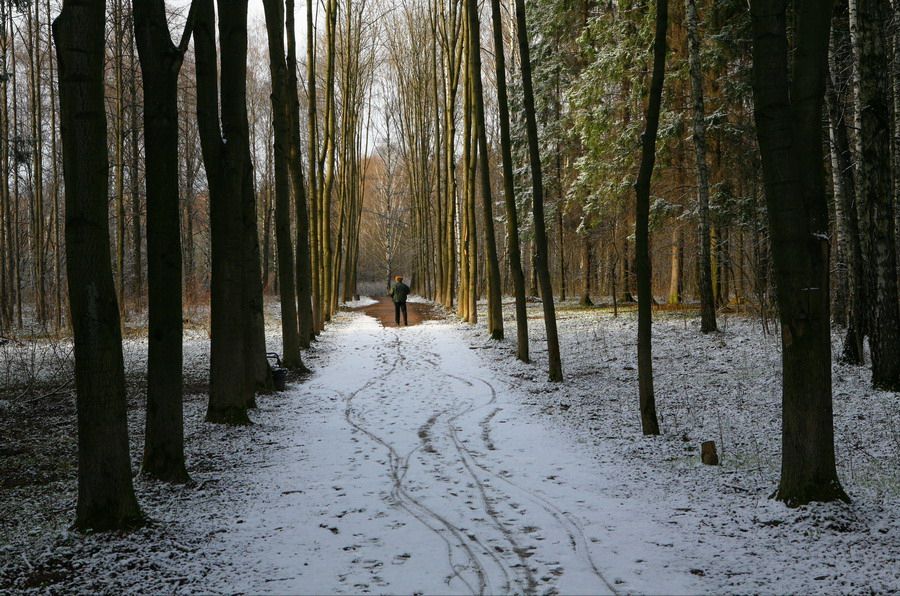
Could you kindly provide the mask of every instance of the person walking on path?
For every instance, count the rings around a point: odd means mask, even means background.
[[[403,277],[399,275],[395,277],[395,282],[391,290],[390,295],[394,303],[395,309],[395,322],[399,327],[401,311],[403,316],[403,324],[408,327],[407,312],[407,297],[411,291],[409,287],[403,283]]]

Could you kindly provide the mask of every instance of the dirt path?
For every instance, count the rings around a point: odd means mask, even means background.
[[[391,298],[380,298],[377,304],[357,309],[380,322],[383,327],[396,327],[395,320],[395,308]],[[434,307],[429,304],[407,302],[408,325],[413,326],[418,325],[427,320],[434,320],[440,318]]]

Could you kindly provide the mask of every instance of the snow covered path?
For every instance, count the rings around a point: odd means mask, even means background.
[[[586,447],[553,432],[517,405],[515,391],[498,381],[450,323],[435,322],[404,329],[384,329],[373,319],[354,312],[326,332],[327,356],[310,379],[284,396],[290,402],[279,405],[277,430],[270,436],[271,456],[252,472],[252,483],[261,489],[238,508],[236,523],[209,545],[228,563],[217,567],[204,582],[208,590],[293,593],[447,593],[470,594],[535,593],[697,592],[700,587],[686,568],[669,569],[673,552],[663,527],[645,520],[645,502],[605,496],[605,488],[616,482],[615,471],[597,462]]]

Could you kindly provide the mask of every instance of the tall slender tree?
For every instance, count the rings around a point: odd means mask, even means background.
[[[466,15],[469,22],[469,75],[472,79],[472,101],[475,112],[474,116],[475,132],[478,142],[478,166],[481,179],[481,212],[484,224],[485,257],[487,264],[488,316],[488,331],[493,339],[503,339],[503,312],[502,289],[500,285],[500,262],[497,256],[497,242],[494,232],[494,201],[491,186],[491,172],[484,113],[484,86],[481,79],[481,21],[478,16],[478,0],[466,0],[467,4]]]
[[[900,390],[900,303],[898,299],[898,285],[894,209],[891,174],[891,117],[892,107],[889,64],[890,35],[887,28],[892,21],[888,0],[850,0],[851,34],[853,38],[855,91],[857,100],[858,188],[862,217],[862,227],[868,234],[868,266],[871,312],[869,329],[873,386],[887,390]]]
[[[847,498],[838,479],[835,464],[832,403],[828,216],[822,148],[822,113],[832,2],[798,3],[795,15],[793,66],[789,77],[787,15],[787,0],[752,0],[753,44],[753,90],[756,125],[762,161],[780,322],[782,327],[783,413],[781,478],[775,497],[791,506]]]
[[[639,171],[636,183],[635,263],[638,293],[638,363],[640,407],[642,430],[645,435],[657,435],[660,431],[657,417],[652,366],[652,291],[649,246],[649,224],[650,190],[656,155],[656,147],[665,71],[666,51],[666,38],[668,23],[668,0],[657,0],[653,67],[647,111],[645,129],[642,135],[642,150]]]
[[[264,5],[269,50],[272,115],[274,131],[273,147],[275,188],[275,227],[278,262],[278,285],[281,302],[282,326],[283,362],[287,368],[296,369],[301,367],[300,342],[294,274],[294,257],[292,239],[290,204],[291,183],[290,178],[290,147],[292,143],[291,116],[287,85],[287,67],[284,44],[284,0],[264,0]]]
[[[524,0],[516,0],[515,4],[520,66],[522,75],[523,106],[525,111],[532,184],[532,203],[536,252],[535,263],[540,286],[548,347],[549,365],[549,376],[551,381],[561,382],[563,377],[552,287],[548,263],[548,248],[544,210],[543,185],[537,123],[535,110],[527,24]]]
[[[295,203],[297,232],[296,243],[296,288],[298,308],[299,338],[301,347],[308,348],[314,332],[314,325],[312,295],[312,271],[310,258],[310,230],[308,202],[301,155],[300,108],[298,88],[294,0],[286,0],[286,17],[287,49],[286,62],[287,78],[286,89],[290,120],[290,136],[289,159],[292,193]]]
[[[865,363],[864,342],[867,326],[866,318],[868,314],[865,264],[862,248],[857,195],[856,175],[853,167],[854,158],[849,131],[853,112],[846,97],[853,91],[849,72],[853,67],[843,55],[851,54],[848,9],[846,0],[834,2],[834,13],[829,51],[829,76],[826,82],[826,101],[829,120],[837,228],[844,249],[843,254],[846,264],[848,292],[848,317],[842,357],[848,363],[860,365]]]
[[[697,170],[700,254],[699,271],[699,288],[701,308],[701,331],[706,334],[717,330],[715,301],[713,291],[710,222],[709,204],[710,200],[709,168],[707,160],[706,121],[703,87],[704,83],[702,71],[701,46],[696,0],[685,0],[685,17],[689,43],[689,56],[693,110],[693,138]]]
[[[106,13],[105,0],[64,0],[62,10],[55,22],[53,30],[59,66],[60,117],[65,179],[67,270],[74,337],[79,479],[75,526],[83,530],[110,530],[123,528],[140,522],[141,514],[133,489],[128,439],[124,369],[119,313],[111,266],[107,206],[108,147],[103,76]]]
[[[142,469],[148,475],[171,482],[185,482],[189,480],[184,461],[182,319],[182,254],[178,176],[179,121],[178,116],[178,76],[192,31],[193,10],[189,14],[184,33],[178,46],[172,43],[164,0],[133,0],[135,38],[140,61],[143,90],[147,204],[148,302],[149,309],[147,411],[144,455]]]
[[[513,283],[516,306],[517,338],[517,358],[524,362],[529,362],[529,349],[524,275],[522,270],[517,207],[515,195],[508,99],[506,80],[506,65],[504,45],[503,28],[500,0],[492,0],[491,4],[495,65],[500,131],[500,145],[503,171],[504,199],[506,209],[509,268]]]
[[[246,199],[246,185],[250,183],[249,138],[246,108],[247,0],[220,0],[218,38],[223,41],[221,56],[221,95],[220,99],[216,33],[216,18],[213,0],[195,0],[195,22],[193,34],[195,45],[197,80],[197,118],[210,198],[211,284],[211,322],[210,393],[206,419],[212,422],[239,424],[249,423],[247,409],[254,401],[255,381],[248,365],[247,266],[244,210]],[[221,123],[219,108],[221,98]]]

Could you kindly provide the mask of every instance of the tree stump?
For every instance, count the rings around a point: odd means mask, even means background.
[[[719,459],[716,448],[716,445],[714,441],[704,441],[701,445],[701,460],[704,465],[719,465]]]

